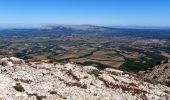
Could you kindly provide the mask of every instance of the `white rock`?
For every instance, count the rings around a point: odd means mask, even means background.
[[[14,64],[23,64],[25,62],[23,60],[15,57],[10,57],[9,60]]]
[[[30,65],[22,63],[15,63],[22,60],[21,59],[13,58],[5,58],[0,60],[0,61],[7,62],[5,66],[0,66],[0,70],[4,71],[0,75],[0,100],[35,100],[38,98],[44,100],[61,100],[65,99],[70,100],[144,100],[142,99],[151,100],[170,100],[170,88],[166,86],[162,85],[155,85],[142,81],[127,73],[126,75],[122,75],[123,72],[118,70],[112,69],[107,69],[100,71],[96,68],[92,66],[78,66],[70,63],[62,65],[63,64],[55,64],[57,65],[52,64],[39,62],[40,63],[34,63],[30,62]],[[20,91],[15,88],[17,82],[22,86],[16,88],[22,89],[20,88],[22,87],[25,91]],[[94,70],[94,73],[90,74],[88,73]],[[113,72],[119,74],[108,73],[106,72]],[[98,75],[92,75],[94,74],[100,74]]]

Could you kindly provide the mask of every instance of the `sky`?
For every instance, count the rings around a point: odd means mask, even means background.
[[[170,0],[0,0],[0,27],[14,26],[18,25],[21,26],[25,26],[30,25],[34,26],[42,24],[82,24],[105,25],[129,25],[152,26],[170,26]]]

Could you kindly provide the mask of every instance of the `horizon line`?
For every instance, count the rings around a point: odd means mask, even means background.
[[[132,28],[137,29],[139,28],[140,30],[141,28],[148,29],[146,28],[151,29],[160,29],[158,28],[163,29],[161,28],[165,29],[163,28],[168,29],[166,28],[170,29],[170,26],[169,25],[165,26],[161,25],[129,25],[131,24],[127,25],[117,25],[111,24],[113,25],[109,24],[85,24],[87,23],[83,24],[65,24],[51,23],[0,23],[0,29],[6,29],[21,28],[41,28],[42,26],[49,25],[55,25],[53,26],[58,25],[86,25],[101,26],[105,27],[120,28],[127,28],[134,29]]]

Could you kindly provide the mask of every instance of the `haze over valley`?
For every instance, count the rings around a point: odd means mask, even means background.
[[[139,1],[135,0],[24,0],[5,0],[0,3],[0,87],[0,100],[170,100],[170,15],[169,10],[170,8],[170,2],[167,0],[143,0]]]

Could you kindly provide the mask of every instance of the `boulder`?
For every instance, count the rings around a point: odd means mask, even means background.
[[[24,64],[25,63],[24,60],[14,57],[10,57],[9,60],[10,61],[14,64]]]
[[[0,59],[0,65],[3,65],[3,62],[6,62],[10,59],[8,58],[4,58]]]

